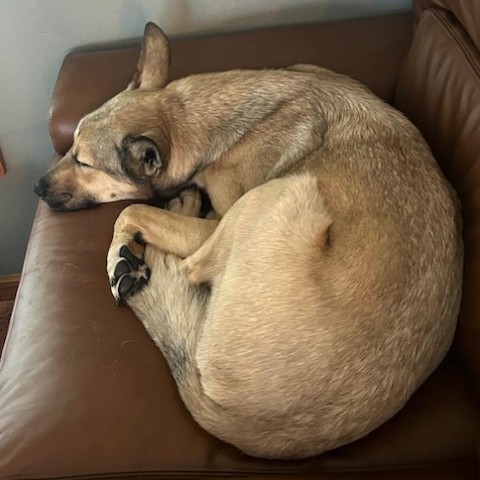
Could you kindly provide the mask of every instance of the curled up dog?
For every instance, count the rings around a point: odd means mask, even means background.
[[[185,405],[199,424],[214,435],[252,455],[267,458],[300,458],[315,455],[361,438],[394,415],[442,360],[453,338],[461,295],[463,253],[458,202],[417,129],[403,116],[352,79],[312,65],[297,65],[285,69],[256,71],[240,70],[191,76],[168,83],[169,47],[162,30],[148,23],[137,69],[127,89],[81,120],[70,151],[37,182],[35,190],[54,210],[71,210],[121,199],[170,198],[167,210],[141,204],[129,205],[117,219],[106,263],[113,296],[131,307],[166,357]],[[199,219],[201,189],[209,195],[214,214]]]

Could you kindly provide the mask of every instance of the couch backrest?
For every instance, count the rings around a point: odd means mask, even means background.
[[[462,204],[464,224],[465,262],[464,290],[455,347],[467,363],[480,394],[480,160],[480,3],[476,0],[415,0],[415,32],[413,41],[400,75],[396,94],[395,105],[410,117],[420,129],[430,145],[442,169],[458,193]]]

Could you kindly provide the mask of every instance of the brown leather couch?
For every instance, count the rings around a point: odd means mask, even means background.
[[[115,308],[105,272],[105,259],[114,220],[127,203],[108,204],[91,210],[60,214],[49,211],[42,202],[38,206],[0,372],[0,479],[81,478],[164,478],[231,477],[303,479],[479,479],[480,307],[480,18],[479,1],[420,0],[415,3],[414,16],[396,16],[318,25],[270,29],[248,33],[179,40],[173,43],[173,76],[236,67],[273,67],[308,61],[346,73],[366,83],[379,95],[405,112],[422,130],[443,169],[462,199],[466,253],[464,294],[455,344],[447,358],[397,416],[360,441],[315,458],[301,461],[263,461],[246,456],[204,432],[194,423],[180,400],[164,359],[128,308]],[[65,153],[72,140],[72,132],[79,118],[125,86],[136,62],[138,47],[124,50],[75,53],[65,59],[53,97],[49,126],[56,152]]]

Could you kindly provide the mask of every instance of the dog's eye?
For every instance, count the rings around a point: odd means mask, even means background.
[[[87,167],[92,168],[91,166],[78,160],[75,156],[74,158],[73,158],[76,164],[82,167]]]

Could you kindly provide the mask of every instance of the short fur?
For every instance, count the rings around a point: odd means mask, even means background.
[[[353,79],[315,66],[299,65],[287,69],[254,71],[241,70],[192,76],[168,83],[169,42],[157,26],[147,24],[139,66],[128,88],[79,122],[71,151],[38,182],[36,189],[54,209],[67,210],[123,198],[173,197],[169,211],[143,205],[128,206],[118,218],[106,265],[117,301],[124,297],[166,356],[185,404],[198,423],[213,434],[252,455],[270,458],[300,458],[315,455],[362,437],[395,414],[444,357],[452,341],[461,295],[463,253],[457,200],[415,126]],[[193,186],[208,192],[217,219],[196,218],[200,209],[199,191],[184,188]],[[125,245],[139,258],[128,262]]]

